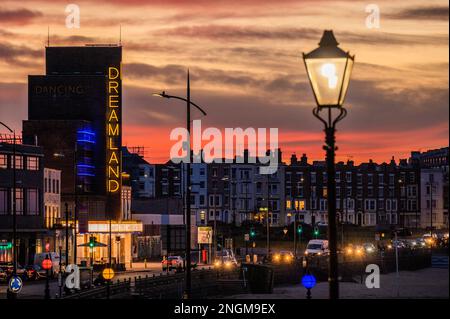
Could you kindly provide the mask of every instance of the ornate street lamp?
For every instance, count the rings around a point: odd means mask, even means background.
[[[346,116],[347,112],[343,105],[348,87],[351,73],[355,57],[340,49],[332,31],[327,29],[323,34],[322,38],[319,43],[319,47],[308,53],[303,55],[304,62],[317,105],[313,112],[314,116],[320,120],[324,125],[326,136],[325,144],[323,148],[326,150],[327,174],[328,214],[328,235],[330,255],[329,260],[329,293],[330,299],[339,299],[337,243],[336,208],[335,167],[335,130],[336,124]],[[326,111],[326,117],[320,116],[322,111]]]

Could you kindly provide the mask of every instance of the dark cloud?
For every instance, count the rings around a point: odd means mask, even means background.
[[[212,40],[239,40],[241,41],[259,39],[260,40],[271,40],[276,39],[285,40],[308,39],[318,39],[324,30],[305,28],[270,28],[248,27],[217,25],[197,25],[199,26],[182,27],[168,28],[160,30],[155,33],[158,35],[163,35],[189,37],[196,38],[200,37]]]
[[[411,8],[405,9],[396,13],[386,15],[390,18],[397,19],[425,20],[449,20],[449,6],[428,6],[426,7],[421,7]]]
[[[224,74],[203,70],[193,70],[192,74],[197,74],[191,84],[195,101],[204,107],[208,113],[205,123],[219,127],[278,127],[284,131],[317,129],[320,124],[313,120],[311,113],[314,101],[309,85],[300,75],[292,74],[277,75],[267,79],[255,77],[249,74],[245,76],[235,76],[230,72],[230,78],[221,78]],[[440,123],[439,118],[448,119],[449,113],[448,102],[449,94],[446,88],[416,87],[400,89],[388,85],[390,76],[386,75],[383,80],[363,80],[356,78],[351,80],[346,104],[350,113],[342,125],[344,131],[376,132],[382,128],[387,131],[405,131],[431,127]],[[179,125],[179,119],[183,112],[176,104],[163,99],[151,98],[151,92],[167,89],[172,94],[185,94],[183,89],[170,89],[170,85],[160,88],[151,87],[147,89],[128,87],[125,108],[131,108],[128,118],[133,124],[140,124],[144,121],[149,125]],[[156,72],[165,71],[164,76],[172,80],[172,88],[180,88],[184,86],[186,69],[180,66],[163,67],[159,68],[150,66],[149,70]],[[205,90],[202,80],[209,83],[216,81],[224,83],[225,88],[230,85],[250,88],[230,95],[222,91],[211,89]],[[393,72],[390,68],[380,68],[377,74]],[[406,76],[411,71],[394,69],[397,72],[404,72]],[[372,65],[362,65],[361,68],[377,68]],[[167,114],[167,121],[160,115]],[[144,110],[140,109],[141,105],[145,105]],[[143,66],[135,67],[143,70]]]
[[[384,32],[378,32],[368,31],[363,33],[341,32],[336,32],[336,36],[341,43],[345,42],[352,43],[359,43],[369,45],[413,45],[417,44],[424,45],[448,45],[448,34],[423,35],[415,34],[400,34]]]
[[[246,27],[223,25],[199,25],[197,26],[168,28],[154,32],[158,35],[186,37],[189,38],[204,38],[215,41],[236,41],[273,40],[316,40],[320,38],[323,32],[323,29],[302,28]],[[336,31],[336,36],[340,42],[345,42],[360,43],[370,45],[407,45],[416,44],[439,45],[448,45],[448,34],[444,34],[428,35],[424,36],[415,34],[401,34],[382,32],[373,32],[369,31],[360,33],[352,32],[346,32]]]
[[[13,64],[13,65],[25,67],[30,66],[36,61],[29,60],[36,58],[43,57],[43,50],[35,50],[30,48],[26,46],[19,46],[4,42],[0,42],[0,58],[9,64]]]
[[[374,130],[382,128],[388,131],[400,131],[411,130],[428,127],[432,127],[438,123],[440,123],[439,119],[444,119],[448,120],[449,114],[449,109],[448,105],[449,95],[448,89],[444,88],[435,88],[415,86],[416,87],[401,89],[391,89],[381,88],[381,84],[374,81],[359,80],[353,79],[350,84],[347,100],[347,105],[349,109],[348,119],[342,124],[354,130]]]
[[[25,24],[29,22],[31,20],[35,18],[40,17],[43,15],[41,12],[22,8],[21,9],[7,10],[3,8],[0,8],[0,24]]]

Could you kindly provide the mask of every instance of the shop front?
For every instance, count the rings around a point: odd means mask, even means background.
[[[111,244],[111,264],[119,269],[128,269],[132,267],[133,254],[136,249],[133,235],[141,233],[143,229],[142,223],[137,221],[108,221],[89,221],[88,228],[88,233],[80,234],[77,235],[77,263],[84,265],[103,265],[109,263],[109,248]]]

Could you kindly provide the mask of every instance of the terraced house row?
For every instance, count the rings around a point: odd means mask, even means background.
[[[260,174],[259,170],[260,164],[251,161],[246,150],[243,163],[238,163],[236,159],[231,163],[200,163],[191,165],[192,192],[191,197],[191,213],[195,215],[196,225],[205,225],[214,220],[238,225],[247,220],[265,222],[267,207],[269,211],[269,223],[273,226],[283,226],[289,224],[295,220],[310,224],[327,223],[327,178],[325,162],[317,161],[310,162],[304,153],[299,160],[294,153],[288,163],[281,163],[281,150],[279,154],[281,164],[276,173],[269,175]],[[393,226],[409,228],[448,228],[448,148],[421,153],[412,151],[410,158],[397,161],[393,158],[388,162],[376,163],[371,160],[357,165],[351,160],[336,163],[337,216],[340,222],[366,226]],[[149,164],[139,156],[141,163],[140,173],[136,175],[133,193],[135,197],[158,198],[164,197],[175,198],[182,198],[184,191],[183,182],[185,174],[182,164]],[[142,192],[147,188],[149,192]]]

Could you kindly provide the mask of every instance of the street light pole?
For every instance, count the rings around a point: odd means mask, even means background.
[[[74,187],[75,185],[74,194],[74,239],[73,237],[74,250],[73,254],[74,258],[74,264],[77,265],[77,232],[78,210],[78,192],[77,173],[78,175],[77,160],[78,155],[77,146],[77,142],[75,142],[74,155]]]
[[[216,216],[217,218],[216,211],[216,187],[214,187],[213,198],[213,210],[214,214],[213,229],[214,227],[213,234],[213,262],[215,262],[217,253],[217,229]]]
[[[306,54],[303,54],[303,58],[310,83],[313,91],[317,106],[313,110],[313,115],[323,123],[325,134],[325,144],[323,148],[326,152],[327,189],[328,197],[328,231],[329,249],[330,253],[329,258],[329,295],[330,299],[339,299],[338,267],[337,244],[336,198],[335,163],[335,138],[336,124],[346,116],[347,112],[343,105],[349,82],[354,60],[353,56],[339,48],[339,44],[331,30],[325,30],[319,43],[319,47]],[[320,114],[322,110],[328,111],[323,118]],[[333,116],[333,110],[338,110],[337,115]]]
[[[267,240],[267,244],[266,242],[267,248],[267,258],[269,258],[270,252],[270,233],[269,214],[269,206],[270,188],[270,174],[267,174],[267,201],[266,220],[266,224]],[[273,216],[272,214],[272,218],[273,220]]]
[[[206,116],[206,112],[199,106],[190,100],[190,84],[189,69],[187,72],[187,97],[185,98],[180,97],[166,94],[164,90],[162,93],[155,93],[152,95],[156,96],[169,99],[171,98],[181,100],[186,102],[186,127],[188,135],[187,137],[188,153],[188,160],[186,164],[186,176],[187,174],[186,183],[185,199],[186,207],[186,227],[185,231],[186,235],[185,256],[186,254],[185,261],[187,266],[185,272],[185,287],[184,298],[188,300],[191,296],[191,275],[190,254],[191,250],[190,246],[191,232],[191,201],[190,197],[191,191],[191,186],[190,163],[192,159],[192,156],[190,140],[190,117],[191,119],[190,112],[191,105],[195,106],[202,114]]]
[[[66,237],[65,244],[65,251],[66,249],[65,258],[65,266],[67,267],[69,264],[69,215],[68,208],[68,204],[66,201],[65,206],[65,224],[66,222],[65,233]]]

